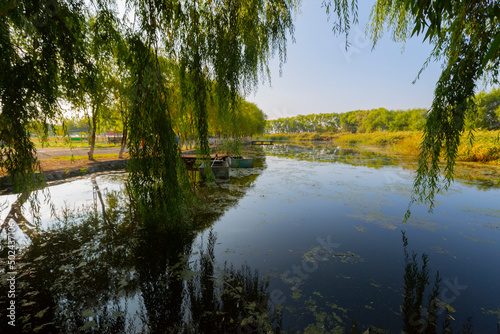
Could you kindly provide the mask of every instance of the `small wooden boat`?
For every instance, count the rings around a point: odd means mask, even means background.
[[[253,158],[244,157],[238,156],[230,156],[228,157],[229,167],[236,168],[253,168]]]
[[[221,160],[213,160],[210,165],[210,167],[215,177],[215,178],[222,179],[228,179],[229,177],[229,167],[228,162]],[[201,180],[206,178],[206,166],[204,161],[199,167],[200,176]]]

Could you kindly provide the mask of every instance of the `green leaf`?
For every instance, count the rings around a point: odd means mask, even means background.
[[[49,310],[49,307],[46,308],[36,314],[35,313],[35,317],[40,318],[42,318],[45,313]]]
[[[77,269],[82,267],[86,265],[88,263],[84,261],[83,261],[75,268]]]
[[[190,280],[201,272],[198,271],[193,271],[188,269],[184,269],[180,274],[181,279],[186,280]]]
[[[482,65],[483,69],[487,64],[489,61],[493,59],[493,55],[497,52],[500,46],[500,31],[495,37],[490,46],[488,51],[483,59]]]
[[[91,317],[96,315],[97,314],[90,310],[85,310],[82,312],[82,316],[85,317]]]
[[[94,321],[90,321],[88,322],[83,326],[78,329],[82,331],[89,329],[89,328],[93,328],[97,326],[97,325]]]

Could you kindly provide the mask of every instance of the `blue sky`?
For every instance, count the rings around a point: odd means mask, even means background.
[[[288,45],[287,62],[283,67],[283,75],[279,77],[279,61],[273,60],[270,65],[272,71],[271,88],[268,82],[261,85],[257,91],[246,97],[247,101],[253,102],[268,115],[268,119],[316,113],[346,112],[351,110],[379,108],[395,109],[428,108],[432,103],[434,88],[441,71],[441,63],[431,63],[416,82],[412,84],[418,73],[431,51],[431,47],[427,42],[423,43],[421,38],[415,38],[407,42],[403,54],[401,44],[391,41],[387,33],[372,52],[372,42],[365,38],[365,28],[373,1],[359,1],[359,26],[353,26],[349,39],[352,45],[348,51],[345,50],[345,36],[335,36],[332,30],[333,23],[327,21],[327,16],[319,1],[303,1],[301,12],[297,17],[295,24],[295,35],[296,43]]]

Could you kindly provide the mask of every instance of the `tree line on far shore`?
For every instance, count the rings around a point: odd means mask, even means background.
[[[265,133],[269,134],[286,133],[284,134],[309,132],[326,133],[346,132],[355,133],[367,133],[377,131],[415,131],[423,129],[428,111],[427,109],[419,108],[404,110],[388,110],[384,108],[350,111],[343,113],[331,113],[300,115],[293,117],[281,118],[274,120],[267,120],[265,128]],[[489,130],[495,130],[500,129],[500,87],[488,93],[483,92],[475,95],[475,106],[471,107],[472,112],[467,120],[469,128]]]
[[[223,120],[218,117],[215,107],[209,109],[209,134],[219,137],[232,136],[237,137],[246,136],[250,136],[264,133],[266,122],[266,114],[253,103],[240,99],[234,115],[234,119],[230,120],[229,124],[222,124]],[[54,136],[77,135],[84,137],[90,137],[92,133],[92,116],[88,113],[78,113],[62,119],[60,122],[49,127],[49,135]],[[117,135],[123,135],[127,130],[127,119],[120,111],[120,101],[110,98],[109,105],[99,116],[95,126],[97,135],[101,134],[105,134],[109,131],[113,132]],[[174,130],[177,136],[186,139],[191,139],[195,137],[195,125],[193,111],[188,109],[186,113],[180,112],[173,116]],[[43,137],[45,132],[40,122],[32,122],[29,127],[29,131],[32,136]]]

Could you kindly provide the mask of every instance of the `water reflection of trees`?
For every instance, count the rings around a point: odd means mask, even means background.
[[[403,333],[437,333],[438,323],[439,307],[438,303],[443,303],[439,299],[441,279],[437,271],[433,285],[427,301],[427,306],[425,306],[424,296],[426,289],[430,283],[429,278],[428,255],[424,253],[421,256],[422,265],[420,267],[417,258],[417,254],[413,252],[411,256],[408,251],[408,239],[403,231],[402,236],[405,261],[404,290],[404,301],[401,309],[403,317]],[[449,313],[445,313],[442,332],[450,332],[451,330]]]
[[[335,162],[340,163],[357,166],[362,166],[376,168],[380,168],[386,166],[398,165],[401,161],[400,157],[388,155],[367,150],[361,150],[354,147],[329,145],[316,143],[307,145],[294,143],[294,144],[287,144],[273,145],[273,147],[268,148],[266,153],[271,156],[294,159],[303,161],[316,162],[327,162],[331,163]]]
[[[473,333],[472,321],[470,317],[458,328],[452,325],[452,320],[457,320],[451,316],[449,309],[454,309],[444,301],[447,299],[442,297],[447,289],[441,289],[441,285],[442,279],[437,271],[432,283],[430,279],[430,274],[431,270],[428,265],[428,254],[422,254],[419,261],[417,253],[408,251],[408,238],[403,230],[402,237],[405,267],[403,281],[403,302],[400,307],[402,324],[400,333],[410,334],[417,333],[430,334],[461,333],[466,334]],[[388,333],[382,329],[371,326],[364,333],[354,321],[351,330],[353,334],[370,333]],[[497,333],[500,333],[500,323],[497,327]]]
[[[142,315],[147,332],[156,333],[170,332],[175,333],[240,333],[251,327],[252,331],[260,329],[264,331],[273,330],[273,320],[268,312],[269,296],[267,292],[268,280],[261,281],[257,271],[252,272],[248,265],[236,270],[233,266],[216,267],[214,249],[216,241],[216,234],[209,232],[206,249],[200,248],[196,254],[197,258],[191,267],[186,263],[191,257],[192,251],[186,246],[192,244],[192,237],[185,235],[174,240],[165,236],[168,240],[163,240],[156,235],[151,235],[152,239],[145,237],[139,248],[143,256],[137,264],[137,268],[145,311]]]
[[[71,333],[75,332],[102,333],[183,333],[244,332],[248,329],[272,329],[274,320],[268,315],[268,295],[266,291],[268,281],[259,279],[258,273],[247,266],[238,269],[231,266],[216,266],[214,252],[216,234],[210,231],[207,245],[196,252],[192,249],[198,231],[209,226],[226,210],[240,199],[257,176],[250,173],[233,180],[227,184],[199,190],[208,196],[204,203],[201,198],[192,218],[175,228],[159,224],[142,222],[134,210],[130,198],[123,193],[109,193],[103,198],[95,181],[92,186],[97,190],[101,208],[94,206],[78,211],[65,210],[56,223],[47,230],[32,233],[30,244],[21,249],[16,259],[16,327],[12,328],[4,321],[0,321],[0,332]],[[4,320],[9,302],[7,285],[0,286],[0,314]],[[2,283],[9,273],[6,261],[1,262]],[[208,205],[211,196],[213,201],[209,212],[203,211],[203,205]],[[7,259],[7,248],[3,246],[1,257]],[[7,239],[1,239],[2,245],[6,246]]]
[[[33,237],[32,244],[21,254],[17,276],[17,332],[64,333],[86,332],[95,333],[236,333],[247,328],[273,330],[273,320],[268,313],[269,296],[267,292],[268,280],[261,280],[257,271],[253,271],[247,266],[237,269],[231,266],[217,267],[214,254],[216,235],[210,231],[206,248],[200,247],[197,254],[191,249],[196,234],[193,230],[138,230],[132,220],[125,220],[115,226],[117,231],[113,234],[103,219],[92,214],[79,214],[78,223],[71,214],[56,227]],[[7,305],[7,286],[1,286],[2,306]],[[4,332],[16,333],[2,320],[0,329]],[[124,214],[113,208],[108,208],[109,217]]]
[[[227,264],[221,265],[215,260],[216,233],[210,230],[198,249],[192,246],[197,233],[193,230],[138,229],[135,220],[127,214],[127,209],[111,203],[120,203],[118,194],[109,194],[106,201],[108,218],[114,223],[115,232],[94,212],[66,213],[57,226],[34,236],[31,245],[25,249],[19,260],[17,302],[17,332],[64,333],[231,333],[282,332],[281,317],[272,310],[268,289],[269,278],[264,279],[247,265],[237,268]],[[403,232],[403,243],[405,274],[403,278],[404,288],[401,310],[402,329],[403,333],[451,333],[451,322],[448,313],[440,311],[445,306],[439,298],[441,280],[437,274],[426,296],[431,283],[427,255],[418,256],[408,250],[408,240]],[[6,304],[7,287],[2,285],[0,295],[3,311]],[[468,321],[457,333],[472,333],[472,326]],[[2,332],[16,333],[4,322],[0,322]],[[348,329],[353,333],[366,332],[354,324]],[[371,333],[385,333],[381,328],[369,327]]]
[[[20,256],[17,260],[16,291],[16,329],[20,332],[74,332],[88,324],[98,323],[108,318],[110,310],[119,307],[116,294],[120,281],[129,275],[132,265],[130,257],[133,238],[129,238],[129,233],[135,224],[128,219],[115,226],[118,230],[116,236],[101,217],[92,212],[72,212],[66,211],[55,225],[48,230],[32,234],[30,246],[22,249]],[[122,209],[109,205],[109,217],[117,216]],[[6,294],[2,292],[2,304],[7,303]],[[116,194],[109,197],[109,204],[115,199]],[[129,293],[130,286],[124,289],[125,294]],[[4,272],[9,271],[3,266]],[[92,317],[92,321],[85,320]],[[1,326],[7,325],[3,321]]]

